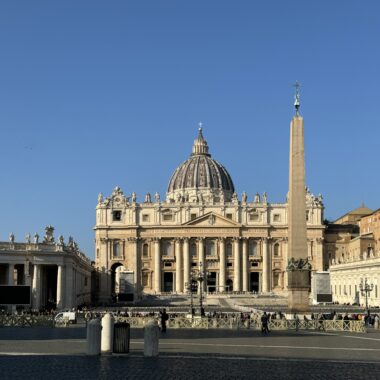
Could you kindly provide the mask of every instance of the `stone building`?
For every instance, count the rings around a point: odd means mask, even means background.
[[[380,306],[380,299],[378,291],[378,286],[380,286],[380,252],[379,237],[380,215],[379,210],[373,211],[363,206],[358,209],[354,210],[346,215],[352,214],[349,218],[350,222],[344,224],[347,218],[339,218],[335,223],[327,226],[325,238],[326,238],[326,249],[330,264],[329,268],[330,274],[331,288],[334,302],[353,304],[353,303],[365,305],[365,297],[360,290],[360,285],[365,283],[366,278],[369,285],[373,285],[373,289],[369,294],[369,304],[372,306]]]
[[[70,237],[67,245],[61,235],[56,242],[53,233],[55,228],[48,226],[45,230],[45,235],[41,242],[37,232],[33,238],[28,233],[24,243],[16,242],[12,232],[9,237],[9,242],[0,242],[0,291],[7,291],[6,286],[29,286],[31,291],[30,304],[22,304],[26,308],[31,308],[37,310],[47,308],[70,309],[82,304],[91,304],[91,276],[93,269],[90,261],[79,249],[76,242]]]
[[[238,197],[232,178],[224,166],[211,157],[209,148],[200,128],[189,158],[176,169],[170,179],[165,199],[161,199],[159,194],[146,194],[143,202],[138,202],[134,192],[127,196],[117,186],[110,196],[105,198],[99,193],[96,215],[95,238],[96,242],[96,266],[99,272],[99,301],[108,301],[112,294],[117,294],[122,298],[130,300],[139,298],[144,294],[185,293],[193,272],[199,270],[205,275],[204,290],[211,292],[255,292],[283,294],[286,290],[286,272],[288,249],[287,203],[273,203],[269,201],[266,193],[256,194],[251,198],[244,192]],[[323,238],[324,234],[322,197],[313,195],[307,189],[306,204],[308,258],[314,270],[323,270],[327,264],[323,252]]]

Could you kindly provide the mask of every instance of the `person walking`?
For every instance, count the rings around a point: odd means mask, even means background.
[[[266,335],[270,332],[268,326],[268,315],[264,312],[261,318],[261,329],[262,333]]]
[[[169,318],[167,312],[166,314],[166,309],[163,309],[162,313],[161,311],[161,330],[162,332],[166,332],[166,322]]]

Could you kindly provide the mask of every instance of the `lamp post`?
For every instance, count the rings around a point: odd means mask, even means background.
[[[190,282],[185,283],[186,288],[187,290],[190,294],[190,311],[192,318],[194,314],[193,296],[193,291],[195,290],[194,281],[194,280],[191,276]]]
[[[207,280],[207,273],[204,272],[203,264],[201,261],[199,264],[199,268],[192,271],[191,276],[191,283],[195,282],[198,283],[199,289],[199,299],[200,315],[204,317],[203,298],[203,283],[206,278]]]
[[[369,310],[368,303],[368,295],[373,289],[373,284],[368,284],[367,279],[368,278],[365,278],[364,283],[363,285],[363,279],[359,285],[359,288],[361,292],[362,296],[365,296],[366,308],[366,313],[368,317],[370,312]]]

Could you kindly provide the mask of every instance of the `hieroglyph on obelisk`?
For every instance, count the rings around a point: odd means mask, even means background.
[[[290,148],[289,171],[288,223],[288,264],[287,268],[288,286],[288,307],[293,312],[299,312],[308,310],[309,305],[310,275],[311,266],[308,262],[307,250],[306,202],[305,179],[304,138],[304,124],[303,119],[299,113],[300,102],[299,95],[299,84],[296,82],[295,108],[296,112],[291,122],[290,129]]]

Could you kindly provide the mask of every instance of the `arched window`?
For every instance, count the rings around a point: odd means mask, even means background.
[[[149,247],[147,243],[143,244],[143,249],[142,256],[145,257],[149,257]]]
[[[196,257],[197,255],[197,249],[196,242],[195,244],[194,242],[190,244],[190,253],[192,257]]]
[[[226,245],[226,256],[232,256],[232,243],[230,242],[229,241]]]
[[[206,245],[206,255],[212,256],[215,255],[215,242],[211,240],[207,240]]]
[[[274,256],[277,257],[278,257],[280,252],[279,251],[279,243],[276,243],[274,246]]]
[[[166,241],[163,243],[162,252],[163,256],[171,256],[173,255],[173,251],[171,242],[170,241]]]
[[[249,243],[249,255],[252,256],[257,256],[257,242],[253,240],[250,240]]]
[[[113,257],[118,258],[116,257],[121,257],[121,245],[119,241],[114,241],[113,244]]]

